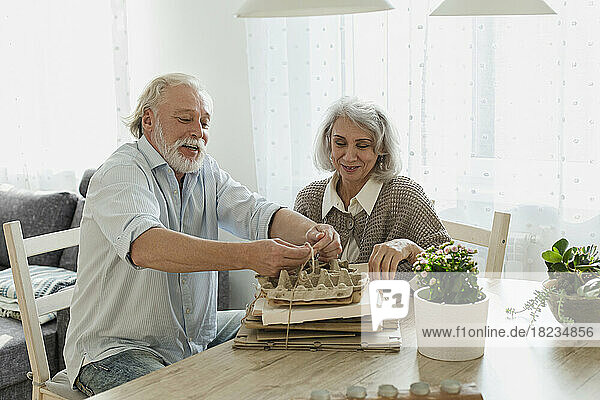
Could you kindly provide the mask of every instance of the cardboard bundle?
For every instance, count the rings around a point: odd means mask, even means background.
[[[321,264],[320,268],[313,268],[304,274],[302,270],[295,275],[289,275],[284,270],[280,275],[279,279],[258,277],[261,287],[253,304],[249,307],[241,328],[234,340],[234,348],[244,348],[318,350],[333,350],[395,352],[399,351],[401,346],[401,336],[398,321],[384,321],[383,325],[373,332],[371,321],[368,291],[368,276],[365,272],[367,264],[341,265],[336,262],[328,266]]]

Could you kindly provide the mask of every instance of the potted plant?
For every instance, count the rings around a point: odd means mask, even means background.
[[[478,270],[472,255],[477,251],[452,242],[448,242],[438,246],[432,246],[418,256],[413,268],[418,278],[418,283],[423,287],[414,292],[414,301],[418,351],[423,355],[437,360],[460,361],[475,359],[483,355],[485,343],[485,332],[489,303],[489,299],[477,283]]]
[[[526,302],[522,310],[517,311],[513,308],[507,308],[507,313],[511,316],[529,310],[532,324],[536,321],[540,311],[547,304],[557,321],[564,324],[574,323],[600,323],[600,258],[597,247],[593,245],[580,247],[570,247],[567,239],[563,238],[553,244],[552,249],[542,252],[542,258],[546,265],[549,277],[542,285],[542,289],[535,291],[533,298]]]

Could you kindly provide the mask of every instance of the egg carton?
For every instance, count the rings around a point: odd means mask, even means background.
[[[347,262],[339,262],[335,260],[329,263],[314,263],[310,261],[302,268],[290,273],[286,270],[281,270],[278,278],[272,278],[261,276],[257,276],[262,292],[269,302],[276,304],[287,304],[291,301],[295,304],[322,304],[335,303],[347,304],[360,301],[360,295],[362,290],[368,282],[368,274],[359,272],[349,266]]]

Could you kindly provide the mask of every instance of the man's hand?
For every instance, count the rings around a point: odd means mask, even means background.
[[[266,276],[278,276],[281,269],[291,269],[296,268],[304,264],[310,257],[310,249],[308,245],[298,246],[287,242],[278,238],[273,239],[261,240],[245,243],[245,252],[244,256],[247,261],[248,267],[260,274]]]
[[[369,260],[369,271],[374,275],[373,279],[393,279],[398,265],[402,260],[406,260],[412,265],[416,260],[416,256],[424,250],[416,244],[408,239],[395,239],[387,242],[375,245]]]
[[[325,224],[317,224],[307,231],[306,236],[307,243],[310,243],[313,248],[315,253],[319,253],[319,259],[323,261],[328,261],[332,259],[336,259],[342,251],[342,249],[339,235],[331,225]]]

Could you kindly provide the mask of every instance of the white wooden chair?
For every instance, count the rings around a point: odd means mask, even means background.
[[[511,214],[495,211],[491,230],[460,223],[443,220],[441,220],[451,238],[461,241],[477,245],[488,247],[488,253],[484,277],[491,277],[500,278],[502,273],[510,221]]]
[[[33,400],[46,400],[83,399],[87,397],[79,391],[71,388],[67,377],[66,370],[61,371],[51,379],[44,341],[39,320],[39,316],[69,307],[74,287],[50,295],[35,299],[29,271],[28,257],[77,245],[79,244],[79,228],[56,232],[24,239],[19,220],[3,224],[4,231],[12,273],[26,341],[26,345],[32,370]]]

